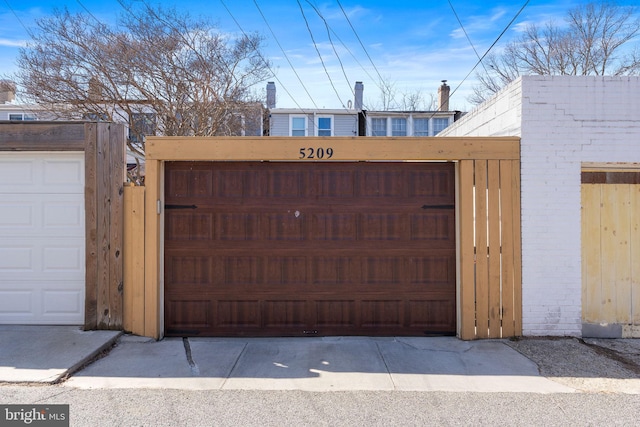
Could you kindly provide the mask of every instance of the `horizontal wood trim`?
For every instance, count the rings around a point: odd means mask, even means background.
[[[582,184],[640,184],[640,171],[603,171],[595,172],[583,171],[581,175],[581,180]]]
[[[630,172],[640,171],[640,163],[628,162],[582,162],[582,172],[619,171],[632,171]]]
[[[452,161],[468,159],[518,160],[520,153],[519,137],[476,137],[456,138],[440,137],[422,138],[406,137],[402,138],[384,137],[255,137],[148,137],[146,144],[146,160],[188,161],[193,160],[234,161],[258,161],[262,160],[279,161]],[[320,160],[316,154],[320,147],[323,155]],[[309,158],[311,153],[309,149],[313,149],[314,158]],[[327,154],[329,149],[333,150],[331,157]]]
[[[0,122],[0,151],[83,151],[85,147],[85,123],[81,122],[49,122],[27,121],[23,123],[7,122]]]

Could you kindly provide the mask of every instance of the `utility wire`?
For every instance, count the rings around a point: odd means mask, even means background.
[[[476,55],[477,58],[480,59],[480,56],[477,51],[461,21],[451,1],[452,0],[448,0],[449,5],[455,16],[465,36]],[[484,63],[480,60],[481,63],[486,72],[487,71]]]
[[[297,102],[296,100],[283,84],[276,74],[272,69],[268,61],[264,58],[260,52],[257,53],[271,72],[274,77],[283,88],[300,110],[304,110]],[[225,3],[224,0],[220,0],[221,3],[240,30],[247,38],[247,35],[235,17],[229,9]]]
[[[8,0],[4,0],[4,2],[15,17],[16,19],[25,30],[29,36],[33,38],[33,34],[31,30],[26,26],[20,18],[19,16],[9,3]]]
[[[351,83],[349,79],[346,74],[342,60],[341,60],[331,37],[331,29],[326,20],[319,10],[308,0],[306,0],[307,2],[314,10],[323,22],[326,28],[329,41],[331,45],[335,55],[340,65],[343,75],[345,78],[348,87],[350,88],[352,95],[356,96],[352,87],[351,89]]]
[[[289,58],[279,41],[262,11],[257,2],[257,0],[253,0],[255,5],[258,10],[264,21],[279,47],[288,63],[305,91],[316,109],[318,109],[317,105],[305,85]],[[291,98],[293,99],[290,93]]]
[[[380,73],[374,63],[366,48],[363,43],[344,9],[339,0],[336,0],[342,12],[350,26],[365,53],[374,69],[380,81],[384,81]]]
[[[449,98],[455,93],[466,80],[482,62],[482,61],[489,53],[495,46],[501,38],[511,26],[513,23],[519,16],[528,4],[529,4],[530,0],[526,0],[524,4],[492,44],[469,72],[464,78],[452,92],[450,92]],[[442,106],[442,104],[438,106],[438,111]],[[431,117],[435,116],[435,111],[434,113]]]
[[[319,50],[308,21],[305,14],[302,6],[299,0],[297,2],[304,20],[312,41],[312,42],[321,62],[324,70],[333,89],[339,101],[342,105],[342,107],[346,109],[334,84],[326,67],[325,63]]]

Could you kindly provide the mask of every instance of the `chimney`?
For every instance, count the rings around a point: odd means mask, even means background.
[[[354,106],[355,110],[360,111],[362,111],[363,107],[363,96],[364,86],[362,82],[360,81],[356,81],[355,85],[355,89],[354,94],[355,92],[354,101]]]
[[[447,80],[442,80],[442,85],[438,89],[438,111],[449,111],[449,105],[450,87],[446,84]]]
[[[99,81],[96,77],[91,77],[89,80],[89,86],[88,95],[90,100],[97,101],[101,101],[103,97],[102,93],[102,89],[101,85]]]
[[[266,103],[267,109],[272,109],[276,108],[276,87],[274,82],[268,82],[266,87],[267,93]]]
[[[16,85],[12,81],[6,80],[0,80],[0,104],[5,104],[10,103],[15,100]]]

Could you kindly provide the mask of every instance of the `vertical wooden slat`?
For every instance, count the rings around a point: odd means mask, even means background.
[[[487,160],[475,160],[475,196],[476,206],[475,213],[476,247],[476,304],[477,334],[479,338],[488,338],[489,304],[489,272],[487,235],[488,231],[487,224]]]
[[[617,237],[619,224],[617,224],[616,215],[617,205],[617,190],[615,185],[606,185],[603,189],[601,204],[602,204],[601,217],[601,266],[602,272],[601,291],[601,322],[611,323],[615,322],[616,310],[616,278],[616,261],[618,241]]]
[[[476,338],[475,325],[475,287],[474,224],[474,160],[461,160],[459,164],[459,178],[458,182],[459,194],[458,204],[459,226],[460,233],[459,238],[460,267],[459,284],[459,312],[460,316],[459,325],[459,335],[461,339],[469,340]]]
[[[125,168],[124,131],[122,125],[113,124],[107,124],[109,132],[109,162],[108,166],[109,174],[109,199],[110,203],[109,222],[109,295],[110,306],[109,329],[122,329],[123,313],[123,225],[124,207],[123,189],[125,178]]]
[[[512,161],[512,173],[511,177],[512,181],[512,208],[513,258],[513,267],[514,271],[513,288],[514,294],[513,305],[515,324],[515,336],[522,336],[522,244],[521,221],[521,196],[520,173],[520,160]]]
[[[109,224],[110,218],[110,196],[109,185],[110,181],[109,154],[109,130],[107,125],[101,122],[97,126],[97,153],[96,157],[97,163],[96,168],[97,174],[96,178],[97,202],[97,280],[96,284],[97,296],[97,329],[109,329],[110,307],[110,294],[109,290],[110,278],[110,253],[109,246],[111,237]]]
[[[144,280],[145,276],[144,241],[144,221],[145,187],[139,186],[126,186],[124,190],[124,236],[123,247],[124,281],[123,295],[124,299],[123,320],[124,330],[141,336],[145,334],[144,325]]]
[[[615,263],[615,277],[616,309],[614,323],[628,323],[631,316],[631,278],[630,271],[631,265],[630,242],[629,238],[631,233],[630,226],[631,221],[630,216],[630,184],[607,185],[616,189],[615,221],[617,225]]]
[[[501,220],[502,270],[501,274],[502,280],[502,337],[511,337],[515,335],[514,302],[514,238],[513,221],[514,211],[512,185],[513,161],[509,160],[502,160],[500,163],[500,188],[501,210]]]
[[[488,296],[489,318],[489,338],[501,338],[501,313],[502,309],[501,300],[501,264],[500,219],[500,195],[499,191],[500,183],[500,165],[498,160],[488,160],[488,222],[489,272],[488,276],[489,280],[489,292]]]
[[[581,189],[582,213],[581,223],[582,235],[582,321],[588,323],[597,323],[600,315],[601,289],[601,262],[600,258],[601,238],[600,216],[601,212],[601,196],[602,184],[582,184]]]
[[[640,326],[640,261],[638,261],[640,258],[640,185],[631,185],[630,190],[630,207],[631,223],[630,230],[631,254],[632,258],[631,267],[631,310],[632,310],[630,318],[633,325]]]
[[[97,328],[97,288],[98,266],[97,227],[97,190],[96,186],[97,172],[97,125],[93,123],[84,124],[85,136],[85,236],[86,241],[85,246],[85,316],[84,329],[90,330]]]
[[[158,199],[160,201],[160,161],[152,160],[147,159],[145,166],[146,171],[145,178],[147,185],[145,191],[145,316],[144,335],[149,337],[160,338],[160,313],[159,300],[160,285],[159,281],[160,256],[160,243],[161,233],[159,216],[157,210]]]

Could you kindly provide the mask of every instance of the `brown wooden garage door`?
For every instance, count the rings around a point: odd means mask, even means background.
[[[453,163],[392,163],[370,162],[345,163],[221,162],[166,162],[165,174],[165,335],[173,336],[417,335],[454,334],[456,330],[454,168]]]

